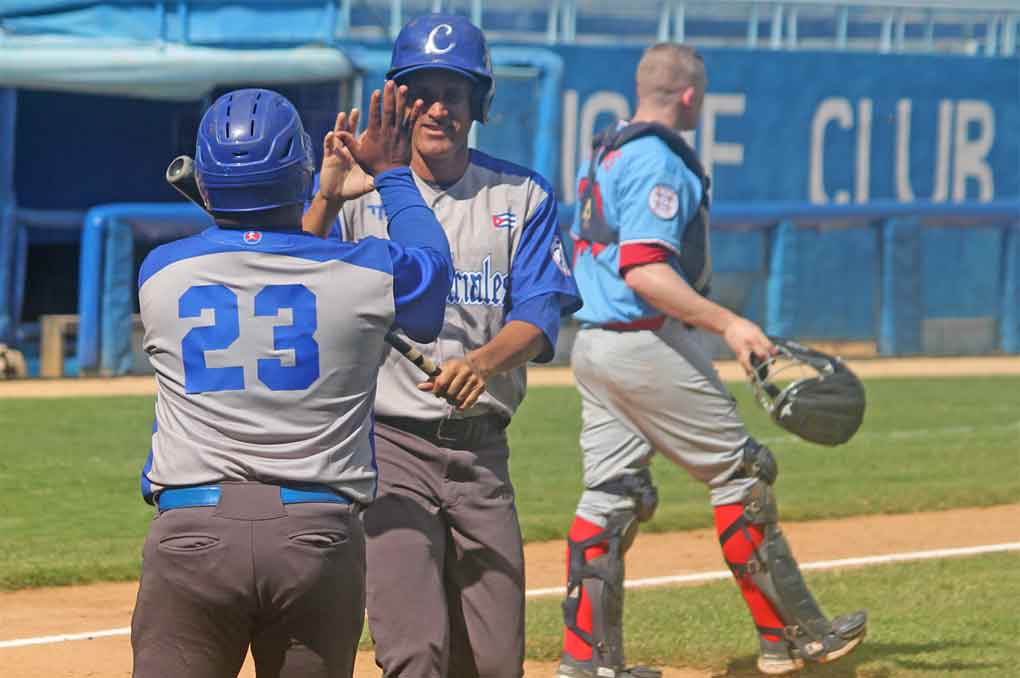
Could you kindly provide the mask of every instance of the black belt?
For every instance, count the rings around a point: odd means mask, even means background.
[[[508,424],[508,420],[498,414],[486,414],[467,418],[427,420],[405,417],[376,416],[375,421],[422,438],[440,447],[456,449],[469,449],[476,446],[492,435],[504,430]]]

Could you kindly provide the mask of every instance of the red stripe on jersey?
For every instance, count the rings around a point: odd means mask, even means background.
[[[651,243],[623,243],[620,247],[619,262],[618,269],[621,276],[625,274],[627,270],[633,267],[654,263],[666,262],[672,255],[671,251],[660,245]]]

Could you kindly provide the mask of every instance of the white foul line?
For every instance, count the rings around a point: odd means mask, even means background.
[[[950,549],[942,549],[814,562],[801,565],[801,570],[825,570],[850,567],[932,559],[958,557],[1020,550],[1020,542]],[[98,631],[0,641],[0,649],[106,637],[130,635],[130,627],[125,627]],[[703,583],[727,579],[733,575],[727,570],[682,575],[657,577],[625,581],[625,588],[632,589],[678,584]],[[526,590],[526,598],[561,596],[566,592],[563,587]]]
[[[66,641],[81,640],[90,640],[96,638],[126,635],[130,635],[130,627],[112,629],[74,634],[69,634],[0,641],[0,649],[33,645],[48,644]]]
[[[802,570],[825,570],[849,567],[931,559],[957,557],[1011,551],[1020,551],[1020,542],[950,549],[944,549],[852,558],[828,561],[819,561],[800,565]],[[731,578],[732,574],[729,569],[684,575],[657,577],[625,581],[625,588],[630,589],[652,587],[673,584],[703,583]],[[564,587],[552,587],[526,591],[526,597],[533,598],[557,595],[562,596],[565,592]]]

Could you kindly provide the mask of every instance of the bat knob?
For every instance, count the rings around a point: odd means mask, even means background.
[[[193,173],[193,162],[190,157],[183,155],[174,159],[167,168],[166,175],[166,180],[172,184],[178,179],[184,176],[187,176]]]

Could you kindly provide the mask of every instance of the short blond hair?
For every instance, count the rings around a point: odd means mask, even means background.
[[[689,87],[704,88],[706,83],[706,73],[703,59],[696,49],[687,45],[672,43],[658,43],[645,50],[636,70],[636,86],[638,98],[660,105],[664,104],[679,92]]]

